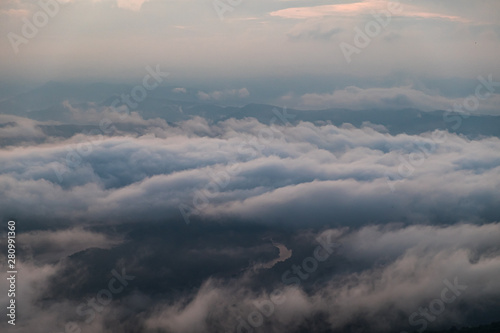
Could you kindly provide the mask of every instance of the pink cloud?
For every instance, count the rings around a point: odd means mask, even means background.
[[[393,1],[383,0],[365,0],[360,2],[345,4],[324,5],[308,7],[297,7],[284,9],[272,12],[269,14],[272,16],[291,19],[308,19],[325,17],[330,16],[354,16],[371,13],[373,11],[387,10],[390,6],[390,4],[397,5]],[[464,21],[461,17],[423,11],[415,5],[405,5],[401,4],[400,11],[397,16],[427,18],[438,18],[457,21]]]
[[[15,17],[24,17],[28,16],[30,12],[28,10],[24,9],[11,9],[7,10],[4,10],[0,11],[0,13],[4,14],[8,16]]]
[[[387,2],[382,0],[375,0],[373,1],[365,1],[356,3],[344,4],[327,5],[308,7],[299,7],[280,10],[270,13],[271,16],[276,16],[285,18],[302,19],[313,18],[336,15],[355,15],[372,10],[381,8],[387,6]]]

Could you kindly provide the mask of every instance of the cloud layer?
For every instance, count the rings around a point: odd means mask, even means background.
[[[0,157],[0,219],[17,221],[19,325],[12,332],[78,331],[87,332],[247,332],[260,329],[267,332],[400,332],[493,322],[500,304],[500,284],[493,278],[500,273],[500,213],[498,209],[500,182],[499,136],[450,133],[432,122],[423,130],[410,120],[422,118],[446,123],[445,118],[413,110],[403,110],[394,122],[384,122],[385,112],[379,111],[379,122],[357,121],[367,112],[347,111],[305,111],[281,110],[265,105],[251,105],[241,108],[181,104],[168,109],[168,115],[186,115],[178,121],[144,117],[151,105],[146,102],[130,114],[124,106],[114,108],[92,102],[78,104],[67,101],[40,111],[25,112],[30,118],[14,115],[0,115],[1,142]],[[459,127],[480,119],[493,121],[494,117],[454,115],[462,120]],[[7,305],[7,292],[1,292],[0,306]],[[341,119],[356,119],[356,126]]]
[[[128,220],[133,221],[147,217],[163,220],[189,215],[200,218],[259,220],[267,223],[343,225],[396,222],[418,223],[493,222],[500,218],[497,210],[500,164],[496,153],[500,148],[500,140],[494,136],[470,139],[443,131],[414,135],[400,134],[391,136],[383,126],[365,123],[359,129],[350,125],[336,126],[326,123],[299,122],[295,125],[265,124],[251,118],[231,119],[212,124],[199,117],[172,125],[160,120],[143,120],[137,113],[106,127],[114,132],[106,134],[98,129],[77,133],[69,138],[49,137],[41,132],[33,121],[6,117],[19,126],[30,126],[28,137],[44,142],[3,149],[0,153],[3,168],[0,177],[0,191],[5,198],[1,203],[2,213],[5,218],[21,217],[30,220],[48,217],[69,222],[83,219],[89,222],[111,217],[115,221]],[[19,133],[5,131],[5,140],[19,140]],[[86,113],[86,120],[98,119],[99,114]],[[310,215],[311,206],[315,212],[314,220]]]
[[[159,329],[168,332],[243,332],[254,328],[274,332],[298,332],[299,328],[321,332],[331,330],[350,333],[354,327],[363,332],[389,332],[446,327],[451,323],[458,325],[467,323],[481,311],[484,318],[495,319],[494,307],[499,305],[500,285],[493,277],[500,273],[499,224],[493,223],[480,226],[465,224],[444,227],[428,226],[369,226],[358,229],[329,229],[316,233],[292,232],[293,237],[286,241],[288,246],[306,248],[266,270],[253,271],[248,266],[244,273],[231,277],[211,277],[202,281],[197,289],[154,294],[144,288],[156,281],[154,277],[165,273],[152,270],[169,268],[162,262],[157,269],[147,265],[148,260],[158,261],[160,255],[168,261],[182,252],[173,251],[171,259],[153,251],[143,251],[149,246],[131,238],[127,242],[126,247],[138,247],[139,252],[119,252],[128,261],[126,273],[135,277],[123,293],[118,295],[89,321],[87,315],[77,312],[78,307],[97,294],[113,276],[110,272],[94,273],[97,283],[85,287],[83,296],[53,296],[61,293],[61,288],[83,288],[81,283],[94,278],[84,272],[95,264],[90,263],[83,253],[78,258],[70,257],[57,263],[45,264],[23,258],[19,264],[24,276],[18,283],[24,287],[17,299],[22,300],[23,325],[15,328],[15,332],[62,330],[66,324],[76,325],[84,332],[107,332],[127,328],[139,332],[153,332]],[[199,260],[200,250],[209,251],[204,246],[213,243],[215,234],[207,233],[202,243],[184,245],[183,265],[177,266],[174,275],[168,274],[163,277],[168,284],[174,283],[176,274],[184,275],[186,266]],[[326,240],[326,244],[333,242],[341,245],[327,259],[310,266],[315,247]],[[243,246],[237,253],[230,244],[220,246],[232,249],[235,258],[252,253],[255,249]],[[436,299],[445,299],[444,308],[439,314],[429,310]],[[78,280],[68,274],[79,261],[83,267]],[[66,239],[82,233],[81,229],[65,230]],[[106,267],[111,271],[108,250],[98,255],[108,257]],[[53,234],[46,232],[47,237],[62,237],[61,231]],[[294,265],[302,267],[299,272],[290,274]],[[233,230],[237,238],[245,236]],[[418,309],[427,309],[427,317]],[[4,304],[5,295],[0,303]]]

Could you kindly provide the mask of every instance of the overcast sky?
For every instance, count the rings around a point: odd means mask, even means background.
[[[465,78],[474,79],[479,75],[498,74],[498,44],[500,36],[500,13],[498,0],[485,0],[401,1],[401,6],[384,0],[356,1],[232,0],[233,6],[226,0],[60,0],[54,15],[45,20],[38,2],[23,0],[2,0],[0,7],[0,29],[3,35],[0,41],[0,76],[3,81],[40,81],[78,79],[102,80],[137,79],[143,76],[145,66],[159,64],[172,74],[172,80],[183,80],[209,78],[218,80],[254,77],[311,77],[352,75],[367,78],[388,78],[402,75],[410,81],[418,77],[441,79],[450,78]],[[369,45],[352,54],[349,64],[340,47],[342,42],[355,46],[356,27],[364,31],[367,26],[373,28]],[[392,8],[391,19],[380,30],[370,22],[376,22],[373,13],[386,12]],[[38,19],[38,32],[23,34],[23,26]]]

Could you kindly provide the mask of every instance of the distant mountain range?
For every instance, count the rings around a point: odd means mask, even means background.
[[[371,127],[382,132],[386,131],[392,135],[403,134],[417,134],[438,129],[465,135],[470,138],[481,136],[500,136],[500,116],[478,115],[462,115],[441,110],[425,112],[414,109],[388,110],[376,109],[356,111],[344,109],[305,110],[286,109],[287,121],[294,123],[302,121],[315,122],[330,122],[335,125],[351,124],[356,127]],[[131,88],[125,85],[101,84],[82,85],[57,83],[52,82],[34,90],[0,101],[0,113],[15,115],[41,121],[51,120],[66,124],[75,124],[71,117],[71,113],[62,102],[68,101],[72,107],[81,109],[84,113],[87,109],[109,107],[114,103],[119,106],[125,103],[115,103],[124,92],[129,92]],[[137,112],[145,119],[160,118],[173,123],[199,116],[214,122],[224,121],[230,118],[241,119],[247,117],[252,117],[268,125],[274,120],[277,125],[283,124],[277,112],[282,115],[286,111],[281,107],[264,104],[250,104],[243,106],[223,106],[212,103],[201,102],[197,99],[195,90],[186,89],[186,93],[174,93],[172,87],[161,87],[148,93],[147,98],[131,111]],[[54,125],[47,129],[56,133],[58,125]]]

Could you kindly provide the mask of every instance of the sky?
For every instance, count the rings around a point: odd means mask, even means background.
[[[16,296],[9,296],[10,282],[0,282],[0,309],[16,300],[16,326],[1,313],[0,332],[130,333],[261,333],[406,333],[484,325],[500,325],[500,208],[500,4],[497,0],[329,1],[273,0],[0,0],[0,267],[4,273],[8,268],[8,229],[16,227]]]
[[[323,77],[346,76],[389,79],[403,72],[410,85],[417,78],[440,79],[453,78],[474,79],[480,74],[499,74],[496,64],[500,34],[498,2],[493,0],[402,1],[391,9],[388,1],[296,1],[256,0],[252,1],[200,0],[127,0],[64,0],[48,7],[51,15],[46,16],[39,2],[19,0],[3,0],[0,9],[0,29],[4,37],[0,39],[1,80],[21,81],[32,80],[39,81],[86,79],[96,81],[140,79],[145,66],[159,64],[172,74],[172,80],[233,80],[252,77],[289,77],[299,80],[301,76]],[[363,30],[378,15],[383,19],[389,11],[390,16],[384,27],[374,28],[369,44],[351,56],[351,63],[347,62],[340,45],[345,43],[355,46],[356,28]],[[23,35],[23,26],[38,18],[38,32]],[[54,1],[41,1],[50,4]]]

